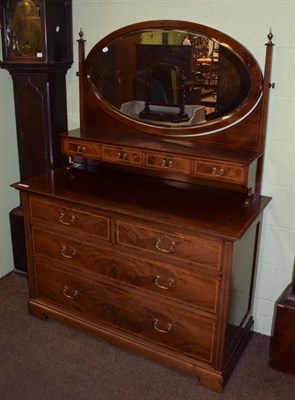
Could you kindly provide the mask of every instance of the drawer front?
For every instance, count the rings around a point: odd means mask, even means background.
[[[147,153],[146,156],[146,165],[150,168],[155,168],[159,170],[168,170],[171,172],[177,172],[187,174],[191,173],[190,172],[190,160],[188,159],[183,158],[179,157],[175,157],[168,154],[167,155],[163,154],[151,153]]]
[[[195,161],[194,174],[199,177],[202,178],[214,180],[218,180],[231,183],[242,184],[246,183],[246,173],[245,169],[241,166],[231,165],[224,163],[207,162],[203,162]]]
[[[133,150],[134,149],[124,148],[118,147],[104,146],[102,150],[102,161],[121,164],[143,165],[142,164],[143,156],[141,152]]]
[[[101,157],[101,147],[99,144],[87,142],[83,141],[83,142],[77,140],[73,140],[63,139],[62,142],[62,150],[64,154],[71,156],[88,157],[94,159],[98,159],[98,161]]]
[[[80,279],[71,274],[38,263],[35,265],[37,294],[38,300],[45,300],[70,311],[80,313],[84,316],[93,318],[100,324],[112,326],[121,329],[141,338],[158,343],[179,352],[191,355],[208,363],[212,362],[213,347],[216,321],[212,319],[197,316],[192,313],[185,312],[181,308],[150,299],[149,301],[128,291],[116,289],[110,286],[100,284],[92,281]]]
[[[100,253],[99,249],[79,240],[74,240],[66,235],[58,234],[33,227],[32,228],[32,247],[33,255],[38,256],[45,257],[51,260],[68,265],[69,271],[71,267],[76,267],[98,272],[99,267]]]
[[[84,271],[90,271],[101,275],[157,294],[181,302],[185,302],[202,310],[217,313],[219,290],[219,280],[214,278],[192,273],[184,269],[162,263],[151,262],[141,258],[136,258],[113,254],[109,251],[100,249],[94,246],[59,235],[33,228],[32,233],[33,253],[38,256],[42,256],[67,265],[70,271],[72,266],[80,268]]]
[[[208,265],[215,268],[219,268],[220,264],[222,246],[220,242],[215,241],[200,237],[195,237],[187,235],[177,234],[171,233],[124,221],[118,221],[117,228],[117,243],[122,246],[141,249],[154,255],[163,257],[166,262],[176,259],[187,262],[195,262],[195,263]]]
[[[30,199],[30,216],[32,219],[40,222],[53,224],[59,227],[62,227],[69,231],[82,232],[99,238],[108,241],[110,240],[110,220],[108,217],[88,212],[82,211],[61,202],[51,202],[37,197],[31,196]]]

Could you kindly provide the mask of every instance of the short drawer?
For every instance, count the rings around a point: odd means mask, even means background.
[[[100,250],[96,246],[88,244],[80,240],[71,238],[66,235],[43,230],[33,226],[32,229],[32,251],[34,256],[39,256],[47,258],[54,261],[63,263],[71,267],[75,266],[76,267],[98,272],[100,259]]]
[[[150,168],[155,168],[158,170],[168,170],[171,172],[177,172],[186,174],[190,173],[190,160],[182,157],[176,157],[168,154],[150,153],[146,153],[146,165]]]
[[[109,146],[103,146],[102,151],[102,160],[106,162],[108,162],[122,164],[142,165],[143,160],[143,156],[141,152],[132,149],[126,148],[117,147]]]
[[[158,256],[163,256],[166,262],[176,259],[186,262],[193,262],[208,265],[217,269],[220,265],[222,246],[221,242],[211,240],[206,238],[167,232],[150,227],[125,221],[118,221],[117,226],[117,243],[122,246],[140,249]]]
[[[219,280],[217,279],[193,273],[182,268],[157,262],[152,262],[142,258],[129,257],[113,253],[70,238],[66,238],[57,234],[33,228],[32,233],[33,254],[39,256],[47,258],[67,265],[70,272],[73,266],[80,268],[84,272],[89,271],[111,279],[131,285],[157,294],[164,297],[173,299],[181,303],[186,303],[201,310],[217,313],[219,290]]]
[[[140,338],[148,340],[179,352],[188,354],[208,363],[212,362],[216,320],[199,316],[188,312],[174,305],[160,302],[152,298],[150,300],[134,294],[132,291],[115,289],[114,287],[87,280],[43,264],[35,263],[37,296],[38,300],[50,302],[59,308],[80,314],[84,318],[89,317],[96,320],[98,324],[118,328]]]
[[[99,144],[95,143],[88,142],[69,139],[62,139],[62,150],[63,154],[65,154],[69,156],[76,156],[95,159],[100,160],[101,158],[101,147]]]
[[[69,205],[69,204],[61,202],[51,202],[45,199],[33,196],[30,196],[30,215],[31,219],[40,222],[53,224],[59,227],[65,228],[68,232],[72,231],[85,233],[108,241],[110,240],[110,219],[106,216],[83,211]]]
[[[213,163],[208,162],[196,161],[194,165],[194,175],[195,175],[201,178],[214,180],[218,180],[230,183],[242,184],[246,184],[246,172],[245,167],[241,166],[228,164],[224,163],[212,162]]]

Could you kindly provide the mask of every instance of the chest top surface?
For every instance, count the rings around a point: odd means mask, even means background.
[[[208,234],[234,240],[239,239],[270,201],[268,197],[262,196],[246,207],[241,200],[241,195],[236,193],[177,182],[130,173],[108,169],[90,170],[61,168],[45,175],[31,179],[23,183],[14,185],[17,189],[38,195],[45,196],[52,201],[60,200],[65,202],[65,207],[70,203],[86,207],[95,208],[107,213],[118,213],[128,217],[143,218],[148,222],[170,225],[172,230],[176,228],[187,230],[191,230],[201,234]]]

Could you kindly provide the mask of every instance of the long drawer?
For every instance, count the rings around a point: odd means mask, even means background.
[[[78,277],[64,271],[37,262],[35,264],[37,297],[38,301],[48,302],[62,310],[63,309],[96,319],[98,323],[106,324],[118,328],[145,339],[159,343],[178,352],[187,354],[208,363],[212,362],[216,320],[199,316],[193,313],[185,311],[180,307],[170,305],[152,299],[148,300],[129,291],[119,289]]]
[[[67,236],[73,231],[80,233],[85,233],[99,238],[108,241],[110,240],[110,218],[106,216],[80,210],[65,203],[56,201],[52,202],[46,200],[38,197],[30,196],[30,215],[31,219],[48,224],[52,224],[58,227],[62,227],[68,230]]]
[[[167,262],[176,259],[186,262],[191,262],[208,265],[211,267],[218,269],[220,265],[222,246],[221,242],[207,239],[200,237],[182,234],[167,232],[151,227],[145,226],[127,221],[118,221],[117,226],[117,243],[125,247],[141,249],[154,255],[166,257]]]
[[[65,235],[43,230],[32,226],[32,236],[33,254],[37,256],[45,257],[51,260],[65,264],[70,271],[72,267],[77,267],[81,269],[81,273],[88,271],[94,273],[150,291],[166,297],[172,298],[180,302],[185,302],[202,310],[216,313],[218,308],[218,304],[220,282],[219,279],[194,273],[185,269],[159,262],[153,262],[140,257],[132,257],[121,254],[117,254],[79,240],[73,240]]]

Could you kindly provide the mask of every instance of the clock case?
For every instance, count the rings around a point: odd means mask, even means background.
[[[6,62],[31,64],[35,62],[43,64],[72,63],[73,54],[72,53],[72,0],[0,0],[1,12],[2,40],[2,45],[3,61]],[[30,3],[34,4],[39,13],[41,33],[40,43],[41,49],[37,54],[29,56],[18,54],[11,54],[9,47],[9,43],[11,39],[11,22],[15,15],[16,10],[20,3],[27,3],[28,7]],[[30,15],[23,15],[20,20],[29,22],[33,17]]]
[[[66,158],[60,154],[60,134],[68,129],[67,120],[66,74],[73,61],[72,30],[72,0],[34,0],[35,4],[39,10],[41,22],[42,49],[42,57],[11,56],[8,51],[7,34],[9,27],[9,21],[19,1],[0,0],[2,44],[3,61],[0,62],[0,67],[9,71],[12,77],[13,83],[20,177],[23,180],[47,172],[66,163]],[[23,271],[27,271],[22,207],[21,205],[10,212],[10,220],[15,269]]]

